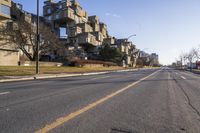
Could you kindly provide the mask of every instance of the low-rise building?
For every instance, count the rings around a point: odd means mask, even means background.
[[[6,39],[9,39],[4,36],[2,40],[0,42],[0,65],[3,66],[1,65],[8,66],[13,66],[18,65],[19,59],[19,51],[14,48],[12,44],[9,44],[8,46]],[[1,0],[0,3],[0,26],[2,29],[7,27],[7,23],[10,21],[11,21],[11,0]]]

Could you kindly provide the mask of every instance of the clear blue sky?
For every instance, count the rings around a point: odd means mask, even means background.
[[[79,0],[83,8],[91,15],[98,15],[102,21],[106,23],[108,27],[109,34],[118,38],[122,38],[127,37],[132,34],[136,34],[138,36],[130,39],[142,50],[148,48],[147,52],[154,52],[158,53],[160,58],[160,62],[164,64],[168,64],[172,62],[177,58],[180,53],[185,51],[189,51],[190,48],[198,46],[200,43],[200,0]],[[13,0],[16,2],[23,4],[25,10],[32,12],[36,12],[36,0]],[[43,4],[43,0],[40,0],[42,6]],[[41,9],[41,15],[42,13],[42,8]]]

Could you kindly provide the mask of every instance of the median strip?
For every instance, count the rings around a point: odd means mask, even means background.
[[[65,123],[72,119],[73,119],[78,116],[94,108],[100,104],[101,104],[112,98],[121,93],[129,89],[139,83],[154,75],[155,74],[161,70],[159,70],[155,72],[131,84],[115,92],[108,95],[101,99],[99,99],[99,100],[84,107],[76,111],[71,113],[71,114],[65,116],[57,119],[53,122],[45,126],[44,128],[40,129],[34,133],[44,133],[48,132]]]

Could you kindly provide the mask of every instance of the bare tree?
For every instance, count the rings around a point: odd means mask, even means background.
[[[191,52],[193,53],[195,59],[196,58],[198,61],[200,58],[200,46],[199,47],[193,48],[192,48]]]
[[[188,53],[183,52],[179,55],[179,59],[177,59],[181,62],[181,66],[185,66],[187,64],[188,58]]]
[[[185,66],[187,63],[188,59],[187,55],[188,57],[187,53],[183,53],[182,57],[183,55],[183,60]]]
[[[184,58],[182,53],[179,57],[179,60],[181,64],[181,68],[183,66],[183,62]]]
[[[187,55],[187,61],[188,59],[190,66],[191,71],[192,69],[192,63],[194,62],[195,58],[195,53],[193,49],[191,49],[189,53]]]
[[[4,43],[1,43],[1,46],[8,46],[13,48],[17,50],[19,50],[19,49],[26,55],[29,60],[34,61],[36,58],[36,38],[37,40],[36,31],[36,25],[33,23],[28,22],[22,17],[18,17],[18,19],[11,23],[8,23],[7,26],[4,26],[0,27],[0,40],[3,40]],[[41,41],[40,48],[40,52],[39,50],[40,55],[43,54],[54,51],[63,51],[64,47],[64,45],[59,39],[51,30],[52,29],[43,23],[41,23],[40,26]],[[28,49],[27,50],[27,46],[31,47],[31,48],[33,52],[30,53]]]

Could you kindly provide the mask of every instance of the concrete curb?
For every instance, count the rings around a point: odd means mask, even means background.
[[[83,76],[96,75],[111,73],[116,72],[128,72],[133,71],[144,70],[151,69],[149,68],[138,68],[140,69],[135,69],[119,70],[110,71],[98,72],[85,73],[73,74],[59,74],[55,75],[39,76],[33,76],[25,78],[8,79],[4,79],[0,80],[0,83],[10,82],[25,81],[33,80],[44,79],[60,78],[69,77]]]

